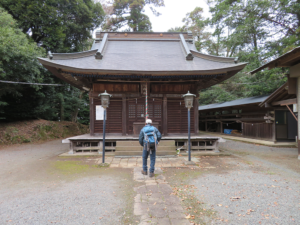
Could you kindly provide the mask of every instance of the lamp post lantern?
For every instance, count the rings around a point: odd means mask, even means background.
[[[188,108],[188,153],[189,155],[188,160],[191,161],[191,157],[190,140],[190,110],[193,106],[193,101],[195,96],[196,98],[196,95],[192,94],[188,91],[188,93],[181,96],[184,98],[185,103],[185,107]]]
[[[100,105],[104,108],[103,125],[103,145],[102,162],[104,165],[105,161],[105,135],[106,119],[106,109],[108,108],[110,101],[110,97],[112,97],[112,95],[108,94],[105,89],[105,92],[98,95],[99,96],[101,97],[101,104],[103,105]]]

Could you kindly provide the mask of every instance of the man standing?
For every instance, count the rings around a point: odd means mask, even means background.
[[[139,136],[139,142],[142,147],[143,145],[143,156],[142,154],[143,160],[143,167],[142,174],[147,175],[147,171],[148,169],[147,164],[147,160],[150,153],[150,164],[149,177],[154,177],[154,170],[156,155],[156,151],[158,143],[161,139],[161,134],[156,127],[151,126],[152,122],[151,118],[146,120],[146,124],[141,130]]]

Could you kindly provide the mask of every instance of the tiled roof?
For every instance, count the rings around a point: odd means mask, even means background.
[[[197,54],[196,49],[193,44],[187,42],[187,46],[192,52],[194,57],[193,60],[186,60],[186,56],[185,51],[179,39],[169,40],[145,40],[141,39],[137,40],[124,40],[108,39],[102,53],[103,55],[103,59],[95,59],[94,53],[99,47],[100,49],[101,42],[99,41],[92,46],[92,50],[84,54],[82,52],[78,58],[74,57],[68,58],[62,59],[61,54],[53,54],[53,59],[45,58],[40,58],[41,63],[45,65],[57,67],[63,67],[64,69],[73,68],[80,70],[84,70],[99,71],[103,70],[108,71],[151,71],[155,72],[176,71],[197,71],[201,74],[220,73],[236,70],[241,70],[247,63],[235,63],[233,58],[226,58],[230,60],[222,61],[222,57],[215,57],[216,59],[207,58]]]

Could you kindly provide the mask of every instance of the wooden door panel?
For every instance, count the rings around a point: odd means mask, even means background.
[[[168,117],[167,121],[168,133],[188,133],[188,110],[185,106],[184,101],[183,99],[175,99],[171,98],[167,100],[167,107]],[[194,112],[193,107],[190,112],[190,129],[191,133],[194,133]]]
[[[133,134],[133,123],[136,122],[145,122],[146,113],[145,110],[145,97],[141,97],[143,98],[130,99],[128,100],[127,105],[127,133],[129,134]],[[158,128],[161,132],[162,126],[162,99],[158,98],[152,99],[154,98],[148,98],[148,112],[149,116],[148,118],[152,119],[153,122],[157,122],[159,123],[159,127]]]

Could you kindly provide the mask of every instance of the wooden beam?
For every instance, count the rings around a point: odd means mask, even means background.
[[[286,105],[286,106],[296,120],[297,122],[298,120],[298,119],[295,115],[293,111],[292,111],[288,105]]]
[[[241,121],[265,121],[264,117],[258,117],[256,118],[238,118],[222,119],[209,119],[199,120],[202,122],[217,122],[224,121],[222,122],[231,121],[236,121],[234,122]]]
[[[292,98],[294,99],[289,99],[273,102],[270,104],[274,105],[282,105],[280,106],[295,104],[297,103],[297,98]]]
[[[258,111],[246,113],[238,113],[226,114],[210,115],[202,115],[198,116],[201,118],[206,117],[216,117],[223,116],[221,117],[233,116],[240,117],[246,115],[263,115],[267,113],[269,111],[265,111],[266,110],[262,111]]]
[[[113,80],[101,79],[97,79],[97,81],[106,82],[118,82],[122,83],[126,82],[131,83],[176,83],[180,82],[178,83],[187,82],[197,82],[200,80],[184,80],[184,78],[179,78],[183,80],[164,81],[150,81],[152,80],[146,81],[135,81],[123,80],[117,79],[119,80]]]

